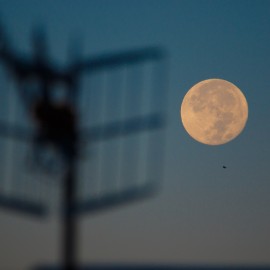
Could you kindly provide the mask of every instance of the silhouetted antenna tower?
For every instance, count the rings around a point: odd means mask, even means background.
[[[149,196],[156,191],[162,176],[164,137],[162,132],[165,122],[166,88],[166,70],[164,53],[160,48],[152,47],[90,57],[88,61],[73,57],[71,64],[64,68],[58,68],[49,61],[45,37],[42,31],[35,32],[33,36],[33,58],[24,58],[13,50],[2,28],[0,34],[0,61],[2,68],[0,75],[4,84],[2,88],[0,130],[2,148],[5,155],[1,164],[5,176],[0,183],[0,205],[6,208],[40,217],[47,214],[51,204],[55,205],[60,195],[63,226],[63,269],[76,270],[76,219],[78,214],[94,212]]]

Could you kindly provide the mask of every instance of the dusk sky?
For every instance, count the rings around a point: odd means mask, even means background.
[[[53,0],[43,1],[29,0],[21,1],[0,1],[0,17],[15,49],[27,55],[31,53],[31,33],[35,26],[43,26],[46,31],[50,56],[60,65],[68,63],[68,44],[72,37],[80,37],[82,41],[82,57],[88,57],[99,54],[156,45],[166,49],[169,61],[169,82],[166,87],[169,97],[167,108],[167,142],[165,152],[165,173],[160,192],[154,198],[93,215],[85,215],[80,219],[79,256],[82,263],[109,263],[195,264],[230,265],[234,264],[257,265],[270,265],[270,195],[269,163],[270,105],[270,1],[250,0],[207,1],[139,0],[89,1]],[[218,78],[230,81],[245,94],[249,108],[249,115],[246,127],[235,140],[220,146],[206,146],[192,139],[185,130],[179,116],[179,110],[185,94],[194,84],[210,78]],[[59,218],[55,215],[41,220],[5,211],[0,209],[0,269],[26,269],[42,263],[56,263],[60,261],[59,248]]]

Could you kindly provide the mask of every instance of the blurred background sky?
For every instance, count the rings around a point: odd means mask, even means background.
[[[165,175],[161,192],[155,198],[91,216],[85,216],[80,219],[80,239],[79,256],[81,262],[98,263],[103,262],[171,264],[245,264],[249,265],[270,264],[270,215],[269,144],[270,124],[269,118],[270,112],[269,100],[270,96],[270,1],[230,1],[175,1],[171,0],[105,1],[64,1],[56,0],[40,1],[32,0],[18,1],[0,1],[0,10],[1,18],[15,48],[22,52],[31,53],[30,37],[34,26],[43,25],[47,33],[50,54],[57,63],[63,64],[67,62],[69,38],[80,36],[83,41],[82,56],[90,56],[95,54],[156,45],[164,47],[168,53],[170,62],[169,77],[170,75],[168,113],[168,141],[166,147]],[[179,109],[183,98],[188,89],[198,82],[210,78],[220,78],[230,81],[240,88],[246,96],[249,106],[249,117],[246,127],[241,135],[230,143],[219,146],[206,146],[195,141],[185,132],[179,117]],[[3,210],[0,214],[0,269],[25,269],[36,264],[59,261],[59,218],[53,217],[43,220],[37,220],[20,215],[12,214]],[[227,165],[226,171],[221,167]]]

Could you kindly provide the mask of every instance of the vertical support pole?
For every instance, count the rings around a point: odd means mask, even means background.
[[[76,250],[77,246],[76,239],[77,238],[76,217],[74,212],[74,208],[76,189],[75,177],[76,171],[76,165],[75,158],[73,158],[68,162],[68,166],[64,181],[63,182],[63,192],[64,190],[63,199],[63,240],[63,270],[76,270]]]

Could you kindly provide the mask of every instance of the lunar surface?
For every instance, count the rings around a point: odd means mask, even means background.
[[[185,129],[192,138],[202,143],[210,145],[218,145],[227,143],[237,137],[243,130],[246,124],[248,116],[248,105],[245,97],[238,87],[228,81],[220,79],[208,79],[200,82],[192,87],[185,96],[182,103],[180,113],[183,125]]]

